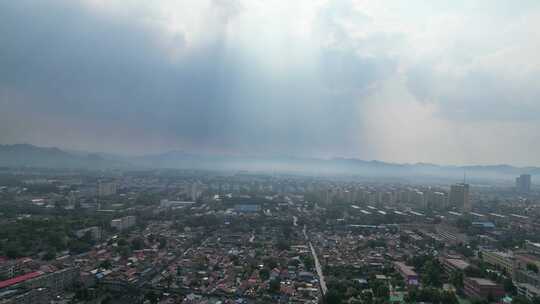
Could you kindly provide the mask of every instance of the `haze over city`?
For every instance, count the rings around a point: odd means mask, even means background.
[[[0,0],[0,304],[540,304],[540,0]]]
[[[138,155],[178,150],[194,153],[271,156],[280,155],[324,158],[341,157],[394,162],[428,162],[442,164],[483,164],[540,165],[540,34],[540,1],[319,1],[309,0],[287,1],[179,1],[19,0],[0,2],[0,144],[27,143],[70,150]]]

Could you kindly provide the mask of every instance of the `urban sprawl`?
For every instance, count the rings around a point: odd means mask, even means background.
[[[372,181],[341,177],[314,177],[278,174],[233,173],[179,170],[129,171],[88,171],[3,168],[0,174],[0,303],[183,303],[187,304],[250,303],[453,303],[540,303],[540,190],[531,184],[531,175],[523,174],[512,183],[489,184],[464,180],[440,184]]]

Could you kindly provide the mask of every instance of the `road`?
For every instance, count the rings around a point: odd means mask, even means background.
[[[307,234],[306,227],[304,224],[303,233],[305,238],[308,242],[311,251],[315,264],[316,271],[319,278],[319,282],[321,290],[322,295],[324,296],[327,292],[327,286],[324,277],[321,265],[320,264],[318,257],[314,248]]]

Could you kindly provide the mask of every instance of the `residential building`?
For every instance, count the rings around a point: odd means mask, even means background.
[[[125,216],[125,217],[114,219],[111,222],[111,227],[115,228],[120,231],[125,230],[135,225],[136,223],[136,217],[134,216]]]
[[[481,252],[483,261],[495,267],[500,270],[504,270],[508,274],[513,274],[514,257],[512,253],[506,253],[504,252],[487,250],[483,249]]]
[[[0,261],[0,280],[3,279],[9,279],[14,277],[22,273],[23,273],[24,266],[28,263],[32,261],[32,259],[28,258],[19,258],[21,259],[11,260],[6,260]]]
[[[255,213],[260,211],[261,210],[261,206],[257,204],[236,204],[234,208],[235,211],[241,213]]]
[[[441,258],[440,260],[444,269],[447,274],[451,273],[455,271],[463,271],[468,267],[471,265],[463,259],[453,258]]]
[[[524,283],[517,283],[516,286],[518,294],[519,295],[525,297],[529,300],[531,301],[536,298],[540,297],[540,289],[530,284]]]
[[[75,235],[79,238],[80,238],[84,237],[87,233],[89,234],[92,240],[97,241],[101,239],[101,228],[97,226],[93,226],[91,227],[90,227],[82,229],[75,231]]]
[[[536,255],[540,255],[540,243],[531,242],[527,240],[525,243],[525,248],[527,251],[532,253]]]
[[[516,254],[515,257],[513,267],[513,278],[516,282],[529,284],[536,287],[540,287],[540,274],[530,265],[534,265],[538,268],[540,268],[540,258],[534,255],[528,254]]]
[[[469,184],[463,183],[459,183],[457,184],[451,185],[449,197],[449,205],[455,207],[464,212],[471,212],[471,205],[469,197]]]
[[[531,175],[529,174],[521,174],[520,176],[516,178],[516,189],[519,193],[523,193],[525,194],[530,192],[531,186]]]
[[[493,297],[494,299],[498,299],[504,296],[505,292],[503,286],[492,281],[487,279],[482,278],[466,277],[464,280],[464,291],[467,296],[471,297],[475,297],[484,299],[489,297]]]
[[[97,190],[98,196],[108,196],[113,195],[117,193],[117,185],[115,182],[111,181],[99,181],[98,184]]]
[[[72,286],[78,280],[79,276],[79,268],[66,268],[64,269],[34,277],[24,282],[24,286],[28,288],[48,288],[55,292],[58,292]]]
[[[394,266],[395,268],[400,274],[403,278],[407,285],[418,285],[419,282],[418,275],[411,267],[402,262],[394,262]]]
[[[177,208],[190,207],[196,204],[196,202],[192,201],[172,201],[165,199],[164,199],[160,201],[160,207],[165,208],[173,208],[173,209]]]
[[[445,208],[447,204],[446,199],[447,201],[446,194],[442,192],[435,191],[430,193],[429,198],[427,205],[427,209],[437,210],[441,210]]]

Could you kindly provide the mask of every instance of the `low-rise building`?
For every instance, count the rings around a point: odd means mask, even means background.
[[[534,298],[538,298],[540,295],[540,289],[530,284],[524,283],[520,283],[516,284],[518,295],[525,297],[530,300],[532,301]]]
[[[97,189],[97,193],[100,197],[113,195],[117,193],[117,184],[113,181],[99,181],[98,184]]]
[[[441,262],[444,269],[446,273],[451,273],[455,271],[463,271],[468,267],[471,265],[463,259],[451,258],[440,258]]]
[[[160,201],[160,207],[163,208],[179,208],[190,207],[196,204],[196,202],[190,201],[172,201],[165,199],[164,199]]]
[[[73,286],[74,283],[78,281],[79,275],[79,268],[66,268],[53,272],[49,273],[29,279],[24,284],[25,287],[30,288],[48,288],[55,292],[61,291],[69,287]]]
[[[256,213],[260,211],[261,210],[261,206],[257,204],[236,204],[234,207],[234,211],[240,213]]]
[[[464,279],[464,291],[467,296],[472,297],[483,298],[493,297],[494,299],[498,299],[504,296],[505,292],[503,286],[492,281],[487,279],[481,278],[468,277]]]
[[[97,226],[93,226],[86,228],[77,230],[76,232],[75,230],[75,235],[79,238],[80,238],[84,237],[88,232],[92,240],[97,241],[101,239],[101,228]]]
[[[26,282],[31,279],[41,277],[44,273],[41,271],[35,271],[37,272],[33,272],[14,277],[7,280],[0,281],[0,290],[11,288],[18,285]]]
[[[111,227],[115,228],[120,231],[125,230],[135,225],[136,221],[136,217],[134,216],[125,216],[125,217],[114,219],[111,222]]]
[[[540,254],[540,243],[530,242],[531,241],[526,241],[525,246],[526,250],[532,253],[536,254]]]
[[[47,304],[51,303],[52,298],[52,294],[50,289],[45,288],[40,288],[36,289],[32,289],[28,290],[24,289],[10,290],[9,291],[0,293],[0,304]]]
[[[540,258],[534,255],[528,254],[516,254],[514,259],[513,268],[513,278],[516,282],[529,284],[533,286],[540,287],[540,274],[536,269],[540,268]]]
[[[19,258],[21,259],[7,260],[7,259],[0,261],[0,280],[5,279],[9,279],[14,277],[20,274],[24,273],[24,271],[25,265],[32,261],[30,258]]]
[[[481,250],[482,256],[482,260],[488,264],[494,266],[498,269],[503,270],[508,274],[513,274],[513,269],[514,259],[513,254],[497,251]]]
[[[397,271],[398,271],[405,281],[407,285],[418,285],[418,274],[409,266],[402,262],[394,262],[394,266],[396,270]]]

